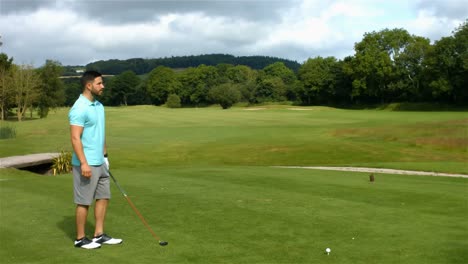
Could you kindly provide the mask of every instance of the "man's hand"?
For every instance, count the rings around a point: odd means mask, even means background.
[[[87,177],[85,178],[90,178],[92,175],[91,169],[89,165],[86,163],[81,163],[81,170],[82,176]]]
[[[109,162],[108,157],[104,157],[105,165],[107,170],[109,170]]]

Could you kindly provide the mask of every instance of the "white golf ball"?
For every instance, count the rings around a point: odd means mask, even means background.
[[[330,248],[326,248],[326,252],[329,253],[331,252],[331,249]]]

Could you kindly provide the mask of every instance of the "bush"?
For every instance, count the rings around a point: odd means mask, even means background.
[[[13,127],[7,126],[3,126],[5,127],[0,127],[0,139],[4,139],[15,138],[16,136],[16,129]]]
[[[48,115],[49,111],[49,107],[40,106],[39,108],[38,106],[38,114],[40,118],[46,118]]]
[[[68,173],[72,171],[72,163],[71,165],[72,158],[72,154],[73,153],[62,150],[59,156],[53,159],[53,166],[52,164],[53,175]]]
[[[219,103],[223,109],[227,109],[229,108],[234,104],[240,101],[241,97],[241,93],[237,87],[237,86],[231,83],[226,83],[215,87],[209,91],[209,96],[214,103]]]
[[[169,108],[180,108],[181,106],[181,101],[180,97],[176,94],[170,94],[166,102],[166,106]]]

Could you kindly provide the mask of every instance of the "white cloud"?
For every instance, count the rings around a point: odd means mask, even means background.
[[[342,16],[349,18],[353,18],[372,17],[381,16],[383,13],[383,11],[378,9],[379,8],[366,4],[360,4],[355,2],[349,1],[344,2],[336,2],[332,4],[322,14],[322,18],[327,19]]]
[[[433,41],[439,40],[442,37],[446,36],[450,36],[452,31],[460,25],[464,21],[456,19],[452,19],[445,17],[439,17],[435,16],[429,12],[425,10],[418,12],[417,17],[406,25],[407,29],[413,34],[426,37]]]
[[[0,33],[4,44],[0,50],[14,57],[16,63],[33,63],[38,66],[44,63],[46,59],[55,59],[66,65],[89,63],[94,60],[140,58],[152,58],[170,56],[224,53],[241,56],[252,55],[262,55],[275,56],[304,62],[308,57],[323,56],[333,56],[340,58],[353,54],[354,43],[360,41],[365,32],[378,31],[384,28],[404,28],[413,34],[436,40],[451,33],[466,17],[466,8],[462,1],[450,0],[445,4],[441,1],[419,1],[412,3],[402,0],[389,1],[379,0],[311,0],[269,1],[265,0],[249,1],[151,1],[78,1],[74,0],[58,1],[32,0],[16,2],[12,0],[0,0],[5,8],[0,11]],[[464,12],[465,17],[459,15]]]
[[[450,20],[454,19],[458,20],[462,20],[467,19],[468,13],[468,4],[466,0],[447,0],[443,1],[439,0],[416,0],[415,4],[418,10],[422,10],[431,16],[440,17],[446,18]]]

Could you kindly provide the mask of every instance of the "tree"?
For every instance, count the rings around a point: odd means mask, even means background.
[[[274,63],[269,65],[264,68],[263,69],[264,73],[269,76],[277,77],[281,78],[283,82],[287,85],[293,84],[296,79],[296,76],[292,70],[285,66],[286,65],[282,62],[276,62]]]
[[[40,94],[41,80],[39,74],[34,70],[32,65],[19,65],[21,66],[13,65],[12,70],[11,87],[14,91],[15,103],[18,121],[22,121],[24,115],[28,108],[32,107],[33,104],[37,101]]]
[[[179,75],[178,74],[178,79],[180,82],[183,89],[178,93],[181,99],[184,104],[188,104],[201,105],[209,103],[208,94],[210,90],[214,87],[218,85],[222,82],[222,78],[219,76],[217,67],[212,66],[201,65],[196,68],[188,68]]]
[[[286,101],[287,88],[285,84],[281,78],[276,76],[270,76],[265,74],[261,72],[257,80],[257,83],[255,93],[256,100],[261,103],[270,101],[272,102],[277,101],[275,102]]]
[[[468,78],[468,19],[454,31],[452,36],[442,38],[434,43],[429,52],[428,58],[425,64],[427,84],[431,90],[433,98],[438,101],[445,101],[445,102],[462,104],[468,102],[468,90],[467,88]]]
[[[220,77],[218,73],[218,70],[215,66],[211,66],[201,65],[197,67],[197,71],[199,72],[200,79],[201,81],[204,85],[203,89],[200,93],[202,98],[201,102],[207,102],[208,100],[207,101],[208,92],[214,87],[222,83],[222,79]]]
[[[236,65],[238,66],[231,67],[226,70],[225,74],[227,78],[231,81],[236,84],[245,84],[255,79],[256,75],[254,71],[249,67],[244,65]]]
[[[227,72],[230,68],[234,67],[234,65],[226,63],[220,63],[215,66],[217,69],[218,75],[227,79]]]
[[[376,32],[366,33],[362,41],[355,45],[355,58],[352,62],[353,72],[353,96],[366,97],[371,100],[379,100],[381,103],[394,100],[406,89],[408,84],[403,81],[408,79],[407,72],[402,68],[401,55],[412,41],[413,37],[404,29],[386,29]]]
[[[454,35],[456,56],[456,64],[454,74],[452,81],[454,86],[453,96],[453,100],[458,103],[464,103],[468,102],[468,44],[468,19],[454,31]]]
[[[226,76],[227,82],[231,82],[237,85],[238,89],[241,93],[241,100],[251,103],[256,103],[255,97],[256,81],[258,72],[245,65],[236,65],[238,66],[231,67],[226,70],[224,76]]]
[[[433,100],[441,102],[453,102],[454,81],[453,81],[459,70],[458,67],[462,65],[457,64],[456,43],[454,37],[450,36],[451,37],[444,37],[434,43],[429,52],[428,58],[425,63],[426,77],[426,85],[429,87]]]
[[[229,108],[240,100],[241,96],[241,94],[235,84],[231,83],[224,83],[211,89],[209,93],[209,96],[214,103],[216,103],[220,104],[223,109],[227,109]]]
[[[417,36],[413,36],[403,52],[400,55],[398,67],[399,75],[401,79],[400,80],[405,83],[405,88],[402,92],[402,97],[407,100],[412,101],[423,101],[430,98],[430,94],[423,86],[425,62],[430,49],[431,48],[429,39]]]
[[[43,118],[47,117],[50,108],[61,106],[65,103],[65,89],[64,84],[59,77],[62,75],[63,69],[59,61],[47,60],[44,66],[39,69],[39,75],[41,80],[41,84],[37,103],[39,118]]]
[[[113,78],[110,87],[112,102],[113,105],[127,105],[129,97],[136,93],[136,90],[140,83],[140,79],[133,71],[129,70],[121,73]]]
[[[262,70],[260,72],[257,78],[256,96],[258,96],[258,102],[271,101],[284,101],[288,99],[292,100],[296,89],[297,78],[295,74],[292,70],[285,66],[284,62],[277,62],[267,66]]]
[[[152,70],[149,75],[146,81],[146,85],[145,85],[147,92],[151,99],[154,104],[159,105],[165,103],[169,94],[177,94],[181,86],[179,81],[176,76],[176,73],[170,68],[163,66],[159,66]]]
[[[72,106],[77,99],[80,94],[82,93],[83,89],[80,82],[78,78],[67,78],[69,79],[64,79],[65,93],[66,100],[65,101],[65,105],[68,106]]]
[[[180,96],[181,102],[183,105],[187,104],[191,104],[194,103],[190,100],[194,97],[192,97],[193,91],[200,90],[202,89],[197,87],[200,86],[204,86],[201,82],[198,73],[197,69],[192,67],[189,67],[178,75],[177,74],[177,79],[180,83],[182,88],[178,94]]]
[[[325,58],[319,57],[312,59],[308,59],[299,70],[298,75],[303,84],[303,92],[300,96],[303,102],[310,105],[314,101],[317,103],[332,101],[334,96],[337,94],[336,89],[336,69],[338,66],[336,59],[332,57]]]
[[[351,99],[352,87],[352,79],[347,72],[348,67],[349,68],[350,63],[352,60],[352,56],[348,56],[341,60],[338,61],[335,70],[336,70],[335,75],[336,86],[335,87],[334,103],[340,105],[348,105],[352,103]]]
[[[13,64],[13,58],[9,58],[5,53],[0,53],[0,119],[3,120],[6,118],[8,111],[12,105],[13,91],[9,86],[9,82],[11,79],[11,68]]]

